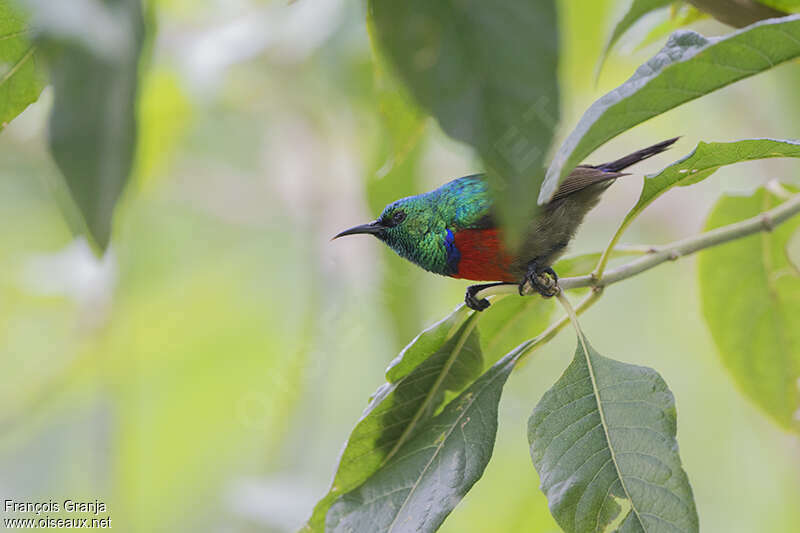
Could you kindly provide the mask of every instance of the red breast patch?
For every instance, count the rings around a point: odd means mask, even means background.
[[[510,272],[513,259],[503,248],[502,237],[497,229],[468,229],[459,231],[454,234],[454,244],[460,255],[457,272],[451,277],[479,281],[506,281],[511,282],[520,281]]]

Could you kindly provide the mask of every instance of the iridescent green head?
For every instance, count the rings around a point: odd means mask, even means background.
[[[381,214],[375,221],[348,229],[333,238],[356,234],[372,234],[384,242],[401,256],[429,271],[445,275],[451,275],[456,272],[459,258],[458,251],[453,244],[454,232],[463,227],[468,227],[471,220],[485,216],[490,206],[490,202],[482,176],[470,176],[455,180],[433,191],[398,200],[386,206]]]
[[[371,234],[384,242],[398,254],[427,270],[445,275],[449,273],[445,240],[447,235],[446,224],[432,209],[424,194],[398,200],[386,206],[381,214],[375,221],[348,229],[338,234],[334,238],[356,234]]]

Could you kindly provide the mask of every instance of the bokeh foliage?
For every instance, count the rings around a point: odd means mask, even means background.
[[[447,314],[463,296],[463,283],[427,276],[373,243],[328,244],[337,229],[374,217],[387,202],[494,164],[511,222],[534,203],[548,148],[591,102],[620,83],[655,50],[629,56],[650,22],[632,19],[595,90],[592,72],[625,6],[605,0],[588,5],[514,2],[491,11],[484,4],[416,5],[418,13],[444,27],[455,21],[481,34],[447,42],[459,52],[421,65],[456,66],[422,81],[398,41],[381,33],[391,13],[415,18],[409,7],[370,2],[375,26],[368,28],[365,6],[333,1],[288,4],[252,0],[236,7],[178,1],[25,1],[30,17],[0,1],[0,20],[8,25],[0,106],[8,123],[38,98],[49,72],[50,90],[2,133],[0,148],[0,485],[17,499],[103,498],[123,531],[295,531],[328,488],[337,453],[364,406],[379,404],[405,381],[431,401],[402,412],[418,420],[372,478],[361,471],[347,487],[348,498],[332,498],[331,530],[375,517],[361,502],[405,485],[408,472],[425,491],[387,496],[403,499],[394,509],[380,505],[375,514],[429,531],[559,531],[532,466],[522,426],[534,405],[557,380],[575,346],[559,336],[512,374],[504,355],[545,329],[555,315],[556,302],[510,295],[495,301],[490,311],[470,319],[463,309],[451,315],[447,333],[462,331],[465,320],[476,320],[468,341],[474,367],[431,388],[407,379],[437,362],[431,353],[451,355],[448,335],[419,340],[384,374],[382,369],[424,326]],[[751,406],[756,404],[784,427],[793,426],[792,371],[786,371],[796,350],[788,333],[777,348],[763,331],[792,325],[791,300],[762,301],[764,283],[790,287],[800,273],[796,222],[702,254],[699,283],[691,262],[645,274],[630,287],[609,288],[603,301],[581,319],[596,345],[624,360],[659,369],[660,400],[669,381],[680,415],[681,460],[691,479],[704,530],[793,530],[800,524],[795,436],[783,433]],[[676,111],[598,155],[598,161],[683,133],[689,140],[795,136],[794,63]],[[640,242],[665,242],[701,230],[699,222],[720,190],[752,189],[762,177],[797,175],[792,162],[725,168],[725,178],[676,188],[645,210],[637,209],[629,238]],[[740,161],[794,155],[791,141],[701,144],[691,158],[665,168],[661,177],[700,167],[698,161],[721,155],[708,169]],[[623,198],[626,185],[619,185],[583,230],[577,251],[598,251],[631,204]],[[489,127],[455,136],[441,108],[440,80],[459,95],[479,95],[476,114],[463,114]],[[757,214],[784,199],[772,188],[751,198],[724,198],[712,213],[708,228]],[[600,254],[577,255],[555,267],[562,276],[588,274]],[[98,244],[113,243],[98,261],[73,232],[93,234]],[[535,170],[505,173],[501,165],[536,160]],[[445,490],[444,502],[428,515],[415,512]],[[558,52],[560,94],[544,101],[535,96],[553,90]],[[522,121],[531,102],[549,124]],[[751,329],[755,304],[781,320],[761,320]],[[46,140],[65,128],[74,150]],[[508,124],[518,128],[503,146],[491,145]],[[108,173],[78,170],[63,157],[80,159],[80,169],[110,164]],[[133,47],[117,57],[113,45],[133,36]],[[654,170],[685,153],[685,144],[650,168]],[[730,29],[706,23],[699,32],[726,35]],[[753,242],[769,242],[770,256],[759,256]],[[683,25],[653,12],[649,21]],[[381,437],[386,419],[370,426]],[[117,154],[96,148],[112,141]],[[547,10],[531,24],[534,7]],[[484,97],[502,107],[480,107]],[[769,99],[750,99],[751,93],[771,94]]]
[[[789,258],[789,241],[800,226],[800,219],[794,219],[770,232],[745,239],[704,253],[699,264],[699,271],[704,314],[722,359],[745,394],[784,427],[800,430],[800,337],[796,323],[800,310],[800,272],[793,268]],[[750,196],[726,196],[720,199],[709,216],[707,228],[711,229],[752,216],[781,203],[781,198],[762,188]],[[724,267],[732,264],[739,265],[735,270]]]

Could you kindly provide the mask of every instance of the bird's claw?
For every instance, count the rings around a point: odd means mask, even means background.
[[[520,295],[530,294],[533,290],[545,298],[549,298],[555,296],[559,293],[560,289],[558,285],[558,276],[551,267],[547,267],[540,269],[534,264],[532,264],[519,286],[519,291]]]
[[[478,291],[482,289],[483,287],[479,285],[474,285],[467,288],[465,296],[465,303],[469,308],[479,312],[485,310],[491,305],[487,298],[478,299],[476,295]]]

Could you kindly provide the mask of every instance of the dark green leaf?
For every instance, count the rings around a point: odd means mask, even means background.
[[[2,0],[0,4],[0,128],[3,128],[29,105],[37,100],[44,86],[44,79],[38,67],[36,50],[30,41],[27,21],[10,1]]]
[[[424,427],[414,438],[403,445],[396,455],[363,485],[339,498],[330,509],[326,522],[327,532],[344,532],[361,531],[373,533],[409,531],[420,532],[434,532],[482,474],[492,455],[497,428],[497,410],[503,387],[514,365],[516,353],[512,352],[500,361],[445,407],[439,415],[427,421]]]
[[[681,464],[676,437],[676,413],[673,396],[663,379],[653,369],[619,362],[601,356],[580,336],[574,359],[564,373],[538,404],[530,418],[528,432],[533,462],[537,470],[553,516],[566,533],[618,531],[635,532],[698,532],[698,519],[690,485]]]
[[[47,58],[55,96],[49,127],[49,136],[51,152],[68,185],[74,200],[82,212],[92,237],[101,248],[105,248],[110,239],[113,210],[130,174],[136,142],[136,111],[139,57],[144,35],[141,0],[114,0],[81,2],[62,0],[56,3],[28,0],[38,29],[37,40]],[[79,29],[70,23],[75,20],[83,20]]]
[[[598,66],[599,71],[608,54],[620,37],[626,33],[632,26],[642,18],[652,12],[667,7],[675,1],[673,0],[632,0],[631,4],[624,16],[616,25],[604,50],[601,55]]]
[[[779,19],[763,21],[721,38],[708,39],[692,31],[675,32],[661,51],[640,67],[629,80],[595,102],[585,113],[574,130],[559,148],[549,168],[539,198],[540,203],[549,201],[561,180],[579,163],[594,150],[617,135],[650,118],[725,86],[766,70],[800,55],[800,16],[791,16]]]
[[[550,147],[554,130],[558,122],[559,100],[556,73],[558,54],[557,19],[553,0],[502,0],[495,2],[466,1],[450,2],[370,0],[369,4],[375,29],[374,35],[421,106],[433,115],[447,134],[476,148],[483,159],[502,219],[512,236],[519,236],[526,225],[536,202],[521,202],[521,198],[532,198],[543,178],[544,158]]]
[[[700,182],[710,176],[721,167],[739,162],[778,157],[800,157],[800,143],[790,140],[751,139],[732,142],[716,142],[708,143],[700,142],[692,153],[657,173],[646,176],[640,197],[635,206],[629,211],[620,228],[618,235],[648,206],[658,197],[675,186],[686,186]]]
[[[304,531],[324,531],[325,517],[331,504],[343,494],[353,490],[369,479],[400,453],[406,444],[422,432],[430,420],[452,397],[471,384],[484,369],[476,328],[477,314],[473,313],[465,322],[463,318],[466,312],[459,309],[455,313],[425,331],[407,347],[387,372],[388,383],[381,386],[373,396],[369,405],[353,430],[342,453],[330,491],[316,506]]]
[[[485,313],[473,314],[462,304],[448,316],[422,332],[393,360],[386,372],[387,383],[379,388],[361,419],[352,432],[341,457],[331,490],[317,505],[304,531],[324,531],[324,518],[332,503],[345,492],[353,490],[372,476],[414,435],[418,433],[432,414],[440,411],[449,398],[472,382],[479,372],[484,358],[490,363],[499,359],[499,354],[508,348],[520,345],[523,341],[534,337],[546,327],[553,308],[553,302],[536,296],[520,297],[511,295],[496,301]],[[565,276],[587,273],[597,262],[599,254],[588,254],[562,260],[555,267]],[[470,325],[480,318],[477,329],[480,335],[469,333]]]
[[[704,251],[699,257],[699,271],[703,313],[721,357],[742,391],[754,402],[783,426],[800,430],[800,421],[796,414],[800,408],[800,329],[797,324],[800,313],[800,273],[790,265],[786,252],[788,241],[800,226],[800,217],[796,216],[767,233],[761,233]],[[707,230],[752,217],[779,204],[781,199],[761,188],[751,197],[724,196],[716,205],[707,223]]]

